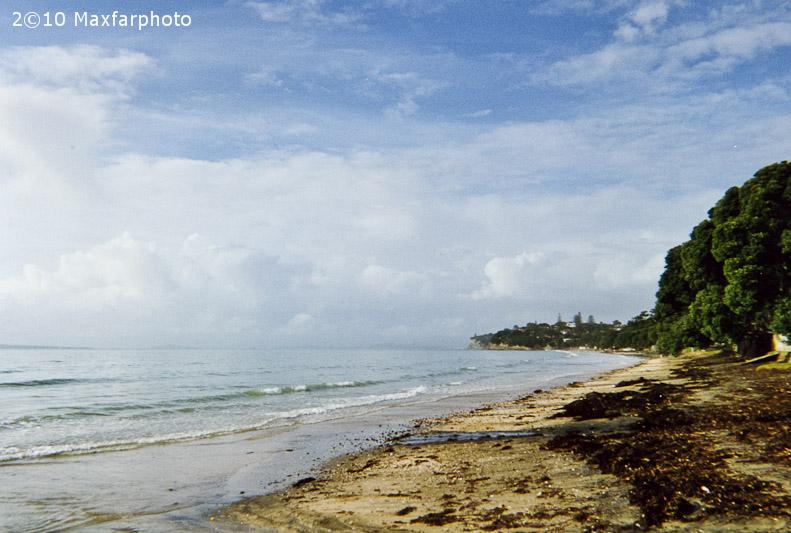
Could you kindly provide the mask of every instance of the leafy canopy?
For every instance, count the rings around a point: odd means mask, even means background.
[[[709,217],[694,228],[688,241],[668,252],[665,271],[660,279],[654,315],[657,322],[658,341],[657,346],[660,351],[676,353],[685,346],[701,347],[715,343],[738,344],[745,354],[764,352],[773,332],[791,336],[791,164],[785,161],[763,168],[741,187],[732,187],[709,212]]]

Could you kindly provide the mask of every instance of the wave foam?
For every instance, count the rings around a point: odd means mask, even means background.
[[[164,444],[226,435],[265,428],[278,421],[291,420],[306,417],[323,415],[338,410],[372,405],[384,402],[405,400],[427,392],[426,386],[418,386],[401,392],[340,399],[334,402],[282,412],[269,413],[266,419],[253,423],[237,427],[149,436],[132,439],[121,439],[33,446],[27,449],[12,447],[0,448],[0,463],[12,461],[37,459],[60,455],[79,455],[95,453],[128,450],[155,444]],[[324,384],[324,389],[328,385],[332,388],[354,386],[356,382],[340,382],[335,384]]]

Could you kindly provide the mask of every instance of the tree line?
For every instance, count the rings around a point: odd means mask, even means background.
[[[587,321],[583,322],[581,313],[576,314],[572,322],[566,323],[560,316],[554,324],[534,322],[501,330],[495,333],[473,337],[477,344],[484,347],[494,345],[535,349],[555,348],[560,349],[580,348],[601,349],[624,349],[649,350],[656,342],[655,327],[650,312],[644,312],[624,324],[617,320],[611,323],[596,322],[593,316],[589,316]]]

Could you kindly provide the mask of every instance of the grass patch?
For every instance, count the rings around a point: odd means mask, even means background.
[[[791,369],[791,362],[787,363],[771,363],[758,366],[755,370],[770,370],[774,369],[787,370]]]

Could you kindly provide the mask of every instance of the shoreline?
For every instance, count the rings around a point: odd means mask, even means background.
[[[157,532],[180,530],[199,531],[217,531],[215,523],[208,519],[220,509],[247,495],[262,495],[280,490],[305,477],[316,476],[321,466],[337,457],[371,448],[388,441],[389,437],[411,430],[415,419],[437,417],[487,403],[516,398],[539,387],[548,388],[597,375],[611,368],[637,364],[638,358],[566,357],[559,354],[537,357],[540,367],[524,366],[524,358],[518,355],[492,359],[509,363],[519,362],[518,371],[495,373],[476,380],[477,372],[471,376],[472,387],[449,385],[436,393],[360,408],[331,411],[329,415],[281,426],[158,445],[145,445],[124,451],[58,455],[31,461],[15,461],[2,465],[6,482],[6,496],[0,499],[0,529],[53,531],[64,525],[76,530],[104,531],[111,522],[113,528]],[[555,355],[567,363],[553,368]],[[223,531],[239,531],[239,527],[226,524]],[[53,479],[65,480],[69,483],[46,483]],[[467,358],[479,359],[479,354],[467,353]]]
[[[729,432],[737,423],[748,424],[750,416],[728,425],[721,419],[708,420],[706,412],[725,418],[736,409],[728,402],[781,388],[784,392],[774,409],[776,423],[760,423],[787,436],[791,389],[789,373],[758,371],[716,355],[698,355],[673,358],[648,358],[637,365],[600,374],[592,379],[438,418],[416,420],[412,431],[377,447],[331,460],[316,475],[300,480],[286,490],[242,500],[218,511],[215,525],[254,531],[459,531],[511,530],[530,531],[776,531],[791,525],[791,452],[780,447],[772,458],[756,453],[756,439],[746,442]],[[691,463],[701,474],[687,481],[692,466],[678,467],[678,461],[694,459],[698,454],[713,465]],[[625,450],[638,450],[643,454],[637,463],[623,468]],[[659,482],[675,489],[667,495],[655,486]],[[760,432],[759,426],[749,426],[749,432]],[[762,407],[762,396],[751,399]]]

